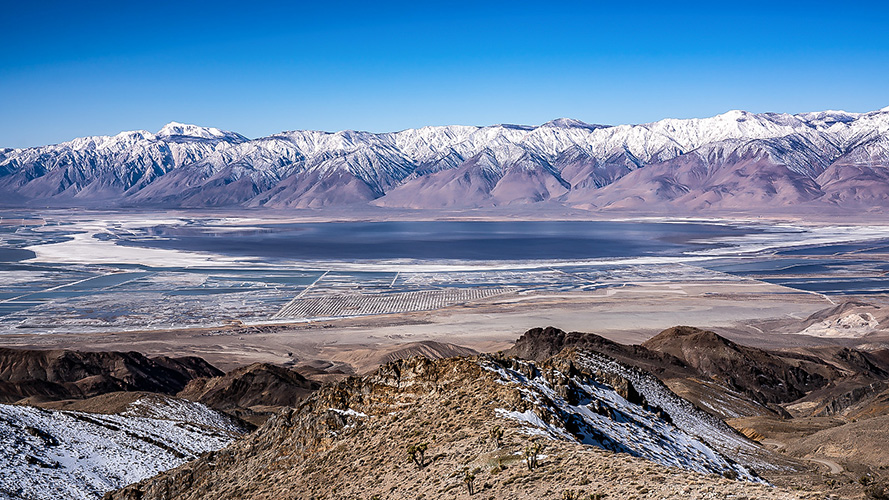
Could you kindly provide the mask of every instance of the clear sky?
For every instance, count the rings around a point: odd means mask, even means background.
[[[171,120],[234,130],[252,138],[290,129],[393,131],[426,125],[518,123],[535,125],[560,116],[607,124],[648,122],[667,117],[706,117],[729,110],[796,112],[829,109],[867,111],[889,106],[889,7],[886,2],[822,1],[656,2],[384,2],[218,2],[5,2],[0,42],[0,147],[21,147],[54,143],[85,135],[114,134],[122,130],[157,130]]]

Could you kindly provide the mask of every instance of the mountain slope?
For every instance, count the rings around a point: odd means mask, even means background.
[[[198,378],[191,380],[185,388],[177,394],[178,397],[202,403],[214,409],[225,411],[253,424],[261,424],[272,412],[283,406],[296,406],[298,402],[319,388],[319,383],[308,380],[294,370],[266,363],[255,363],[230,371],[224,375],[210,378]]]
[[[202,453],[224,447],[245,431],[230,419],[200,404],[153,396],[144,396],[130,403],[118,414],[99,414],[71,411],[60,411],[21,406],[0,405],[0,498],[45,499],[56,498],[97,500],[107,491],[144,479],[193,459]]]
[[[217,129],[171,123],[155,134],[146,131],[124,132],[112,137],[87,137],[56,145],[23,149],[0,149],[0,197],[7,206],[84,206],[313,208],[371,203],[389,207],[426,208],[469,208],[555,202],[579,208],[694,211],[705,210],[773,210],[796,206],[885,208],[889,201],[889,108],[868,113],[824,112],[795,114],[731,112],[708,118],[683,120],[667,119],[648,124],[603,126],[567,119],[554,120],[536,127],[515,125],[426,127],[390,133],[291,131],[253,140]]]
[[[701,210],[713,208],[726,209],[739,209],[763,206],[788,206],[801,204],[824,196],[824,192],[812,176],[820,174],[826,167],[828,155],[816,155],[804,145],[797,143],[785,147],[804,158],[792,159],[773,154],[773,144],[757,141],[741,144],[730,141],[724,141],[633,172],[606,187],[596,196],[599,206],[614,208],[641,207],[660,204],[682,209]],[[573,193],[567,200],[584,202],[583,193]]]
[[[193,163],[212,153],[248,141],[239,134],[172,122],[155,134],[145,131],[124,132],[112,137],[85,137],[57,145],[34,148],[9,150],[0,155],[0,193],[9,193],[29,199],[38,199],[68,206],[88,205],[107,200],[117,200],[126,193],[143,188],[176,168]]]
[[[790,363],[787,359],[763,350],[739,345],[712,332],[689,327],[675,327],[664,331],[642,344],[645,348],[672,355],[694,369],[700,378],[718,380],[734,390],[742,392],[763,403],[776,403],[789,402],[800,398],[810,391],[825,386],[830,379],[840,378],[840,374],[833,370],[823,375],[805,364]],[[832,366],[821,363],[820,368],[830,370]]]

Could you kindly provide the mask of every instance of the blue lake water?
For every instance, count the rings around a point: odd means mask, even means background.
[[[439,260],[560,260],[677,255],[689,251],[711,248],[717,245],[695,241],[748,234],[758,230],[715,224],[681,224],[642,222],[582,221],[513,221],[497,222],[475,221],[412,222],[358,222],[279,224],[236,230],[197,226],[157,226],[144,229],[146,238],[124,238],[117,243],[124,245],[198,251],[273,259],[313,260],[416,259]]]

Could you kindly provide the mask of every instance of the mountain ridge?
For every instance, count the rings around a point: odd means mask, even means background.
[[[865,113],[830,111],[794,114],[767,113],[755,114],[737,109],[709,118],[667,119],[644,124],[607,126],[562,117],[539,125],[437,126],[382,133],[348,130],[333,132],[294,130],[254,139],[221,129],[171,122],[157,132],[132,131],[110,136],[84,137],[54,145],[19,149],[0,148],[0,191],[7,206],[95,206],[202,208],[206,207],[301,208],[372,205],[412,209],[473,208],[554,202],[570,207],[597,210],[670,208],[681,211],[757,209],[763,210],[802,206],[860,206],[885,208],[889,202],[889,108]]]
[[[193,379],[200,377],[221,376],[222,372],[199,357],[182,357],[174,358],[163,356],[149,358],[137,352],[91,352],[71,350],[45,350],[0,348],[0,402],[11,403],[26,398],[60,399],[89,397],[113,391],[130,391],[139,390],[170,394],[180,391]]]

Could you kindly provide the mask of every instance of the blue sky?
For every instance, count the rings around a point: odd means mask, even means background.
[[[22,147],[58,142],[85,135],[114,134],[122,130],[145,129],[154,131],[173,120],[234,130],[252,138],[290,129],[393,131],[426,125],[515,123],[538,124],[560,116],[607,124],[648,122],[667,117],[706,117],[729,110],[796,112],[827,109],[867,111],[889,106],[889,8],[881,2],[779,2],[764,2],[612,2],[486,2],[481,5],[467,2],[317,2],[312,4],[260,2],[18,2],[3,6],[4,27],[0,34],[0,147]]]

